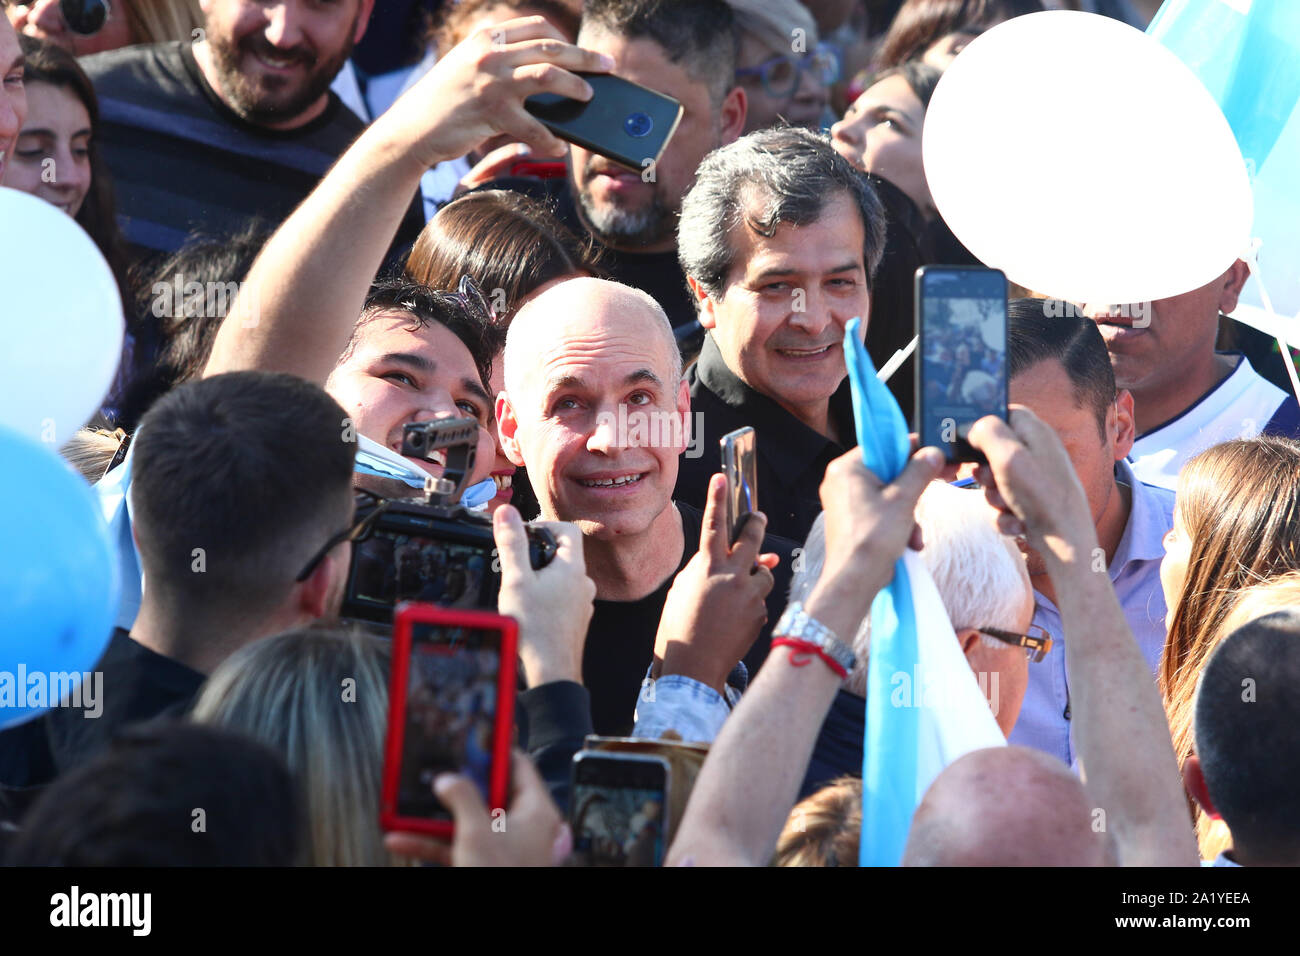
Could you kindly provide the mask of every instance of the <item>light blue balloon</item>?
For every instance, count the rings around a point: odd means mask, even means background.
[[[111,636],[118,600],[118,571],[107,528],[90,488],[55,452],[8,428],[0,427],[0,499],[6,511],[0,542],[0,729],[19,724],[60,703],[60,696],[71,691],[69,702],[83,702],[81,682],[100,658]],[[97,681],[84,688],[88,697],[103,684]]]

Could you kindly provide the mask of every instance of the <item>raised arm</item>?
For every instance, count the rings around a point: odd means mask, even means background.
[[[841,678],[821,660],[775,647],[757,677],[723,727],[703,767],[667,861],[668,865],[765,865],[771,857],[778,835],[794,804],[822,723],[841,683]],[[863,465],[857,448],[831,462],[819,491],[826,514],[826,560],[821,577],[804,606],[806,611],[847,643],[879,591],[890,581],[895,563],[909,541],[920,544],[914,517],[915,504],[927,483],[939,474],[943,457],[934,449],[921,449],[895,482],[885,487]]]
[[[611,65],[607,57],[569,45],[542,17],[527,17],[477,31],[453,50],[358,138],[315,189],[272,236],[245,279],[232,310],[219,330],[204,375],[247,369],[283,370],[322,384],[345,347],[368,290],[425,171],[439,162],[461,156],[492,135],[503,132],[529,144],[538,155],[562,155],[565,146],[522,108],[525,97],[546,91],[584,100],[591,96],[589,84],[569,71],[606,71]]]
[[[1086,779],[1085,788],[1105,814],[1106,827],[1114,838],[1122,866],[1197,865],[1199,860],[1165,716],[1152,676],[1132,635],[1107,573],[1095,570],[1093,556],[1098,546],[1095,528],[1081,487],[1057,434],[1027,409],[1015,406],[1010,414],[1010,425],[992,417],[979,420],[970,432],[970,443],[986,454],[989,463],[977,472],[991,504],[1002,512],[998,523],[1006,534],[1027,534],[1030,544],[1044,557],[1056,594],[1064,629],[1067,667],[1070,677],[1073,729]]]

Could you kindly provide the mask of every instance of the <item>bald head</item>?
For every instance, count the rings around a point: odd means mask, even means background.
[[[504,358],[504,394],[497,399],[498,431],[503,450],[514,464],[525,467],[545,519],[576,522],[589,540],[637,542],[644,535],[667,537],[678,519],[670,500],[676,483],[679,457],[689,441],[690,398],[674,336],[661,307],[644,292],[610,281],[585,277],[559,282],[522,306],[510,326]]]
[[[681,359],[671,325],[660,305],[644,291],[612,281],[588,277],[579,277],[557,283],[522,306],[510,325],[504,357],[505,386],[507,393],[516,396],[529,386],[530,372],[538,369],[537,356],[549,345],[587,337],[605,331],[631,331],[643,340],[647,358],[666,363],[674,382],[681,377]]]
[[[1081,782],[1065,765],[1040,751],[1010,746],[978,750],[964,756],[943,770],[928,789],[913,818],[903,860],[905,866],[1101,866],[1112,862],[1103,821],[1094,829],[1094,810]]]

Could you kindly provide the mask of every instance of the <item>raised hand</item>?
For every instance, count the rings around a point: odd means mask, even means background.
[[[779,560],[775,553],[760,554],[767,519],[760,513],[751,514],[733,547],[728,544],[728,529],[724,527],[726,478],[719,474],[712,477],[708,491],[699,550],[675,579],[665,602],[656,639],[652,677],[676,673],[701,681],[722,693],[727,675],[749,650],[767,620],[765,601],[773,586],[772,570]]]
[[[536,526],[549,528],[559,545],[550,565],[535,571],[529,561],[527,536],[518,511],[508,504],[498,509],[493,516],[493,529],[501,566],[501,587],[498,603],[499,613],[513,617],[519,622],[519,655],[529,688],[558,680],[581,682],[582,659],[587,630],[594,610],[595,585],[586,574],[581,534],[576,525],[565,522],[538,522]]]

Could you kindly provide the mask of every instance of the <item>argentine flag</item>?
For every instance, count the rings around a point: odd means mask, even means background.
[[[864,747],[862,825],[859,863],[863,866],[899,866],[914,810],[932,781],[945,766],[970,751],[1006,743],[960,647],[933,579],[917,553],[907,550],[897,563],[891,583],[876,598],[871,609],[871,637]],[[881,381],[859,337],[860,319],[854,318],[847,324],[844,349],[851,385],[858,440],[866,466],[885,483],[895,479],[911,457],[907,424],[893,396]]]

